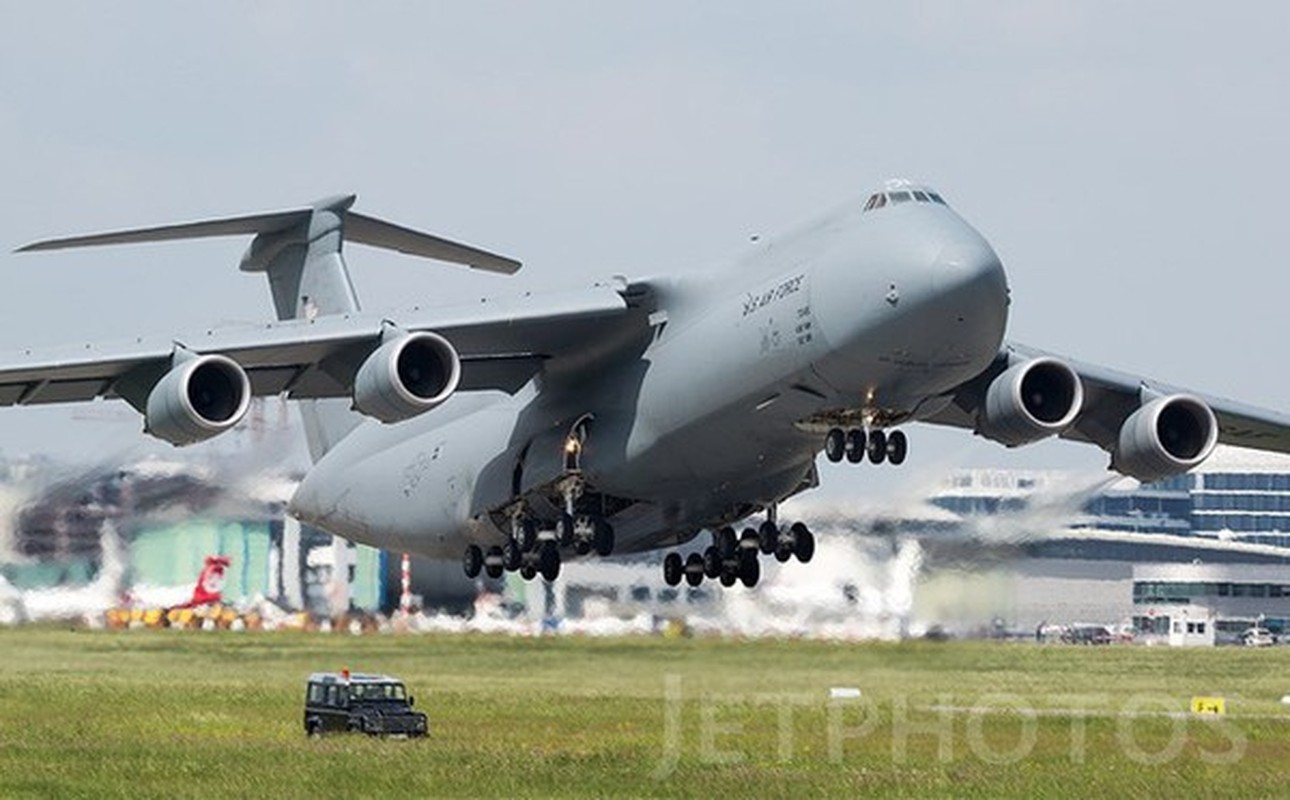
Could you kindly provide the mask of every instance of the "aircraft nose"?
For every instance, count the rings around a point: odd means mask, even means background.
[[[974,237],[954,241],[945,245],[934,258],[932,270],[937,293],[960,326],[963,333],[988,340],[1001,340],[1006,324],[1009,301],[1009,291],[1002,263],[992,248],[982,239]]]

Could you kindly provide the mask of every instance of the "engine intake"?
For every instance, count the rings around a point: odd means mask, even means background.
[[[360,367],[353,382],[353,406],[362,413],[386,423],[391,423],[409,419],[433,408],[447,400],[457,388],[461,373],[460,359],[454,347],[442,336],[429,332],[416,332],[389,339],[369,355]]]
[[[1212,452],[1217,442],[1218,426],[1215,416],[1207,404],[1198,398],[1188,395],[1173,395],[1155,399],[1145,404],[1127,418],[1120,431],[1118,447],[1112,458],[1112,467],[1119,472],[1144,482],[1151,482],[1186,472],[1202,463]]]
[[[1082,409],[1084,393],[1082,383],[1074,369],[1061,360],[1051,357],[1039,357],[1012,365],[992,381],[986,392],[983,414],[978,422],[978,432],[990,439],[1012,447],[1028,444],[1061,432],[1072,424]]]
[[[145,431],[151,435],[178,446],[204,441],[235,426],[248,411],[251,395],[250,381],[241,366],[227,356],[211,354],[181,361],[157,382],[148,395],[145,412]]]

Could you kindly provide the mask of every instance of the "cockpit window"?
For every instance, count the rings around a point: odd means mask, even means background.
[[[884,207],[890,203],[895,204],[912,202],[925,203],[934,203],[942,205],[948,205],[936,192],[924,189],[912,189],[908,190],[881,192],[871,195],[866,202],[863,209],[866,212],[876,210]]]

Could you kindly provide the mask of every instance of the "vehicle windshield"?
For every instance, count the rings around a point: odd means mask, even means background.
[[[350,685],[350,699],[354,701],[406,701],[406,694],[404,685],[400,683],[360,683]]]

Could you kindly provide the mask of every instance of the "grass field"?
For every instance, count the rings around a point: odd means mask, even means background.
[[[1181,650],[1134,647],[1091,648],[985,643],[838,644],[798,641],[372,636],[273,633],[241,634],[167,631],[99,632],[27,628],[0,631],[0,797],[126,797],[823,796],[1272,796],[1285,794],[1290,763],[1290,709],[1278,702],[1290,689],[1290,648]],[[431,720],[433,735],[425,740],[375,740],[352,734],[309,740],[301,732],[301,701],[307,673],[344,667],[401,675]],[[1224,696],[1228,714],[1220,719],[1163,714],[1186,711],[1194,695]],[[859,687],[861,698],[830,700],[829,687]]]

